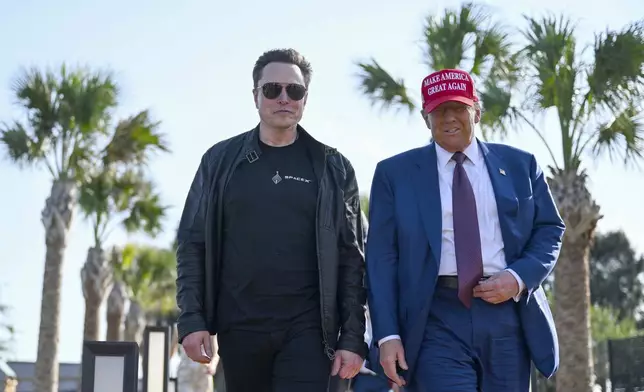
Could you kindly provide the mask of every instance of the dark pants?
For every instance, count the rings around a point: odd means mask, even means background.
[[[530,373],[530,361],[526,345],[524,341],[516,304],[513,299],[496,305],[474,298],[470,309],[465,308],[459,300],[456,289],[437,287],[433,300],[415,372],[414,390],[438,392],[525,392],[529,391]]]
[[[324,353],[321,328],[294,328],[287,331],[270,333],[234,330],[224,332],[218,335],[219,353],[223,365],[227,392],[323,392],[338,390],[331,387],[330,375],[332,362]]]

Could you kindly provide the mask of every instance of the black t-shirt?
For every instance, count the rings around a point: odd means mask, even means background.
[[[279,330],[296,323],[315,323],[320,326],[319,283],[316,242],[316,211],[318,184],[304,140],[297,139],[293,144],[282,147],[272,147],[260,142],[262,153],[256,162],[243,161],[234,172],[225,191],[224,202],[224,223],[223,264],[218,309],[218,321],[222,330],[230,328],[236,329]]]

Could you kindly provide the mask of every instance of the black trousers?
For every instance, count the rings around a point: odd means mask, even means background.
[[[321,328],[317,327],[292,327],[291,329],[277,332],[267,332],[231,330],[218,334],[219,355],[223,365],[227,392],[331,392],[346,391],[346,381],[330,377],[332,362],[324,353]]]

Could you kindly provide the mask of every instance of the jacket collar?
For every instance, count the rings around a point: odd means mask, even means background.
[[[259,123],[253,129],[246,133],[244,138],[242,159],[254,160],[258,159],[262,152],[259,143]],[[336,149],[322,143],[317,140],[306,131],[302,126],[298,124],[297,129],[301,139],[305,141],[308,147],[314,150],[322,149],[326,155],[329,155],[337,153]]]
[[[306,146],[307,152],[313,164],[313,170],[320,184],[324,174],[328,156],[337,153],[336,149],[330,147],[316,140],[302,127],[298,123],[297,128],[300,140],[304,142]],[[252,163],[260,159],[262,152],[259,143],[259,124],[253,129],[245,134],[241,153],[238,158],[238,162],[245,160]]]

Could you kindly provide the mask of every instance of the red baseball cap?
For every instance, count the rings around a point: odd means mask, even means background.
[[[428,113],[432,112],[436,107],[445,102],[452,101],[460,102],[472,107],[479,100],[477,96],[472,77],[465,71],[454,69],[445,69],[433,73],[424,78],[421,88],[423,109]]]

